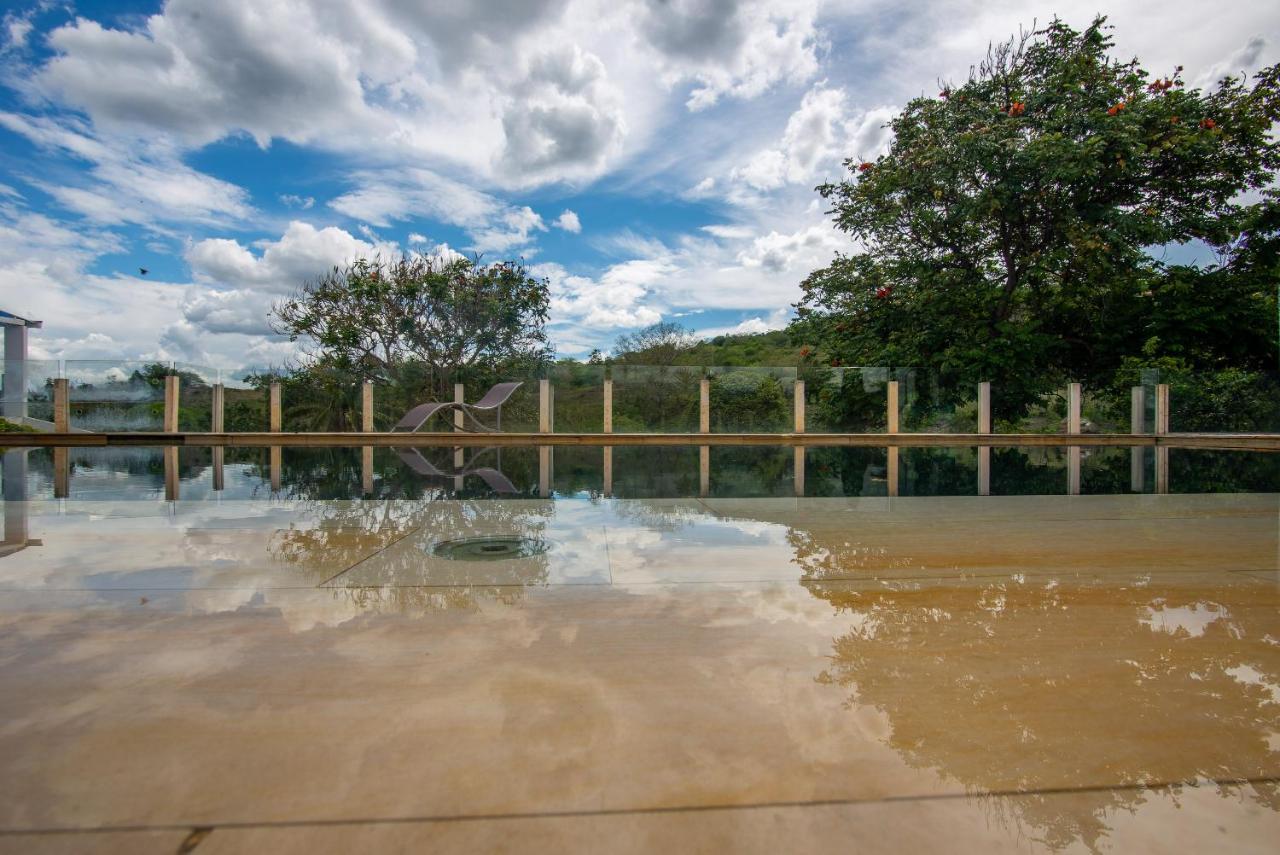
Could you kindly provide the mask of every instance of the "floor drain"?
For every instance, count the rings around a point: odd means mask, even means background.
[[[463,538],[439,542],[434,544],[428,548],[429,554],[441,558],[464,561],[491,561],[530,557],[545,553],[551,547],[548,542],[540,538],[515,535],[500,535]]]

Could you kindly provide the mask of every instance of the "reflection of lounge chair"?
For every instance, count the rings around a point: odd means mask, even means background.
[[[391,430],[395,432],[402,431],[414,432],[421,428],[425,423],[437,413],[455,408],[460,411],[476,425],[477,429],[484,431],[501,430],[501,407],[522,382],[509,382],[495,384],[480,400],[473,404],[467,404],[463,402],[432,402],[421,404],[411,409]],[[497,428],[490,428],[477,420],[473,411],[485,411],[497,409]]]
[[[473,475],[479,477],[496,493],[515,493],[519,492],[513,483],[498,469],[491,467],[476,467],[472,465],[477,458],[491,449],[484,449],[475,455],[461,468],[454,472],[447,472],[438,468],[415,448],[398,448],[394,450],[404,463],[415,472],[423,476],[443,479]]]

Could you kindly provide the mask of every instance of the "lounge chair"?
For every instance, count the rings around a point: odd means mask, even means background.
[[[437,413],[455,409],[460,411],[475,424],[477,430],[490,432],[501,429],[501,407],[522,382],[497,383],[479,400],[473,404],[467,404],[463,402],[432,402],[421,404],[409,410],[399,422],[391,428],[392,432],[415,432]],[[491,428],[481,423],[475,416],[474,411],[487,411],[497,409],[497,428]]]
[[[471,475],[479,477],[495,492],[501,494],[511,494],[519,492],[513,483],[498,469],[491,467],[474,467],[475,459],[492,449],[486,448],[476,453],[462,468],[452,472],[447,472],[437,467],[415,448],[396,448],[396,453],[407,466],[417,473],[426,477],[446,479]]]

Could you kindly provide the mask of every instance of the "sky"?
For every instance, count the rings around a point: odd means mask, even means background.
[[[885,124],[911,97],[936,95],[940,81],[962,81],[989,45],[1059,15],[1079,29],[1101,12],[1113,24],[1117,57],[1138,57],[1153,75],[1185,66],[1184,79],[1197,86],[1280,61],[1280,7],[1258,2],[1179,0],[1048,3],[995,0],[262,0],[91,2],[7,0],[0,23],[0,309],[46,322],[31,342],[33,359],[162,359],[221,367],[279,365],[297,357],[297,347],[270,329],[270,307],[316,275],[357,257],[417,251],[520,260],[551,284],[550,336],[559,356],[581,358],[597,347],[607,352],[618,335],[658,321],[676,321],[706,336],[785,327],[805,275],[853,247],[832,225],[815,185],[841,178],[843,158],[872,159],[891,142]]]

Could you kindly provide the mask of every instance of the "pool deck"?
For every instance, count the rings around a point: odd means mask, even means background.
[[[1104,433],[1082,434],[880,433],[605,433],[360,432],[253,432],[231,433],[187,432],[51,432],[0,435],[0,441],[15,447],[84,447],[107,446],[297,447],[556,446],[824,446],[887,447],[1160,447],[1263,451],[1280,451],[1280,434],[1176,433],[1156,435]]]
[[[1280,494],[828,499],[377,501],[23,502],[28,545],[0,561],[0,852],[164,853],[413,851],[782,852],[1273,851],[1280,834]],[[438,540],[517,532],[550,541],[546,555],[487,563],[450,562],[427,551]]]

